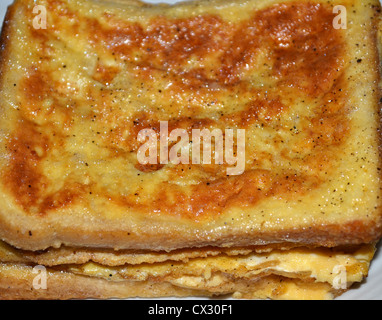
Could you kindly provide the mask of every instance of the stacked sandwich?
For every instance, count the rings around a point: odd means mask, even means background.
[[[366,277],[382,230],[381,209],[381,169],[379,126],[379,37],[380,3],[375,0],[330,1],[308,0],[204,0],[167,5],[151,5],[133,0],[96,1],[62,0],[16,0],[8,10],[1,37],[0,82],[0,299],[48,299],[231,295],[236,298],[307,299],[328,299],[336,297]]]

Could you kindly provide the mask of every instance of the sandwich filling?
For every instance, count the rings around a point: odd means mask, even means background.
[[[330,299],[344,291],[348,290],[353,283],[362,281],[367,273],[376,248],[372,245],[366,245],[353,248],[332,249],[324,248],[296,248],[272,250],[240,249],[220,249],[212,248],[153,253],[137,252],[112,252],[81,249],[65,248],[40,252],[22,252],[2,242],[0,249],[0,275],[10,273],[9,278],[17,277],[36,266],[38,262],[44,262],[49,273],[47,277],[47,289],[49,290],[50,273],[63,273],[96,279],[123,284],[127,282],[140,283],[167,283],[178,288],[191,290],[195,296],[208,296],[231,295],[235,298],[310,299]],[[174,295],[173,291],[169,290],[166,294],[162,292],[160,295]],[[64,255],[66,263],[60,260]],[[114,260],[107,259],[113,254]],[[128,297],[134,297],[133,293]]]

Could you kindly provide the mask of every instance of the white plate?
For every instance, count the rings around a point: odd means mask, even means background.
[[[368,278],[361,284],[356,286],[340,297],[339,296],[338,300],[382,300],[382,260],[381,243],[380,245],[375,258],[372,262]],[[11,4],[14,0],[0,0],[0,24],[1,26],[5,15],[7,6]],[[173,3],[178,2],[175,0],[145,0],[148,2],[155,3],[162,2]]]

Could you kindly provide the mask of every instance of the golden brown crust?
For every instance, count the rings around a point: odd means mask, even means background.
[[[1,90],[9,96],[18,93],[20,101],[6,100],[1,107],[11,125],[5,123],[1,144],[5,156],[0,165],[2,174],[0,202],[2,206],[0,232],[1,238],[18,247],[33,250],[62,245],[133,249],[168,250],[185,247],[226,246],[242,246],[292,243],[296,245],[329,246],[364,243],[377,240],[381,236],[382,225],[380,211],[380,177],[375,178],[380,159],[373,155],[377,148],[375,114],[363,119],[356,109],[362,98],[365,102],[360,108],[377,114],[376,82],[379,76],[374,70],[378,58],[369,5],[360,0],[354,2],[361,13],[350,18],[365,21],[362,38],[350,27],[351,36],[332,28],[332,5],[322,4],[316,5],[305,1],[280,4],[252,2],[254,14],[233,23],[239,31],[247,30],[245,38],[238,37],[223,17],[213,12],[213,2],[202,2],[200,16],[188,16],[195,3],[167,8],[177,14],[178,18],[158,17],[158,7],[148,5],[140,12],[135,5],[127,7],[133,18],[141,15],[151,28],[123,19],[115,13],[90,17],[80,7],[76,1],[46,1],[56,29],[34,30],[30,27],[31,1],[19,0],[9,11],[2,36],[3,46]],[[186,167],[153,166],[148,168],[139,166],[130,158],[138,146],[134,134],[144,127],[157,128],[161,116],[170,121],[170,127],[194,128],[216,126],[218,121],[208,113],[197,117],[206,106],[198,101],[227,99],[226,92],[242,97],[242,110],[218,116],[221,122],[250,130],[265,126],[273,136],[272,145],[278,152],[256,157],[243,175],[227,178],[219,165],[193,168],[190,174],[181,173]],[[118,92],[115,86],[119,76],[127,77],[126,73],[135,72],[133,86],[143,83],[155,91],[163,72],[173,78],[174,94],[183,99],[182,91],[196,101],[185,113],[174,119],[171,108],[162,114],[152,110],[136,110],[122,121],[126,114],[108,110]],[[85,67],[94,71],[85,80],[92,84],[85,87],[94,105],[83,104],[81,87],[60,83],[54,70],[61,76],[67,76],[64,70],[71,67],[64,62],[55,70],[51,63],[66,43],[74,51],[70,32],[81,31],[89,48],[102,57],[92,66]],[[16,45],[18,39],[12,35],[11,22],[20,25],[32,45],[32,59],[22,62],[25,72],[11,91],[9,83],[4,84],[5,74],[13,76],[5,61],[15,62],[9,55],[10,50],[25,58]],[[258,52],[265,54],[263,43],[274,51],[265,61],[273,66],[267,75],[271,83],[266,93],[249,85],[243,68],[255,62]],[[282,128],[294,123],[285,120],[302,111],[296,108],[298,99],[305,101],[299,106],[306,109],[310,102],[315,106],[310,114],[301,113],[302,131],[289,136],[289,149],[297,148],[294,154],[283,146]],[[204,67],[185,72],[183,61],[192,59],[193,55],[203,60],[213,59],[214,76]],[[110,164],[92,169],[81,150],[71,150],[73,146],[87,146],[97,144],[89,149],[92,156],[102,154],[101,163]],[[362,122],[371,120],[369,140],[359,142],[370,147],[357,150],[350,140],[363,134]],[[355,60],[355,40],[365,41],[369,55]],[[365,98],[354,79],[356,75],[367,83],[370,97]],[[92,140],[76,140],[84,128],[75,126],[83,121]],[[64,28],[66,19],[77,15],[81,23]],[[167,43],[175,31],[179,40],[167,47],[161,46],[161,40]],[[134,165],[130,176],[124,176],[126,168],[120,159]],[[197,181],[183,189],[182,185],[190,175]],[[357,184],[357,172],[371,184]],[[11,13],[17,10],[27,18],[21,21]],[[137,51],[139,63],[135,66],[131,53]],[[303,26],[312,20],[307,37]],[[210,56],[211,51],[223,54],[218,59]],[[359,168],[358,161],[366,161],[365,170]],[[229,54],[230,44],[239,49]],[[154,193],[149,187],[151,183],[156,183]],[[72,74],[81,75],[77,69],[71,69]],[[370,75],[362,75],[363,66]],[[20,104],[14,111],[10,106],[15,104]],[[288,23],[293,24],[292,32],[287,27]],[[251,131],[254,136],[264,131]],[[60,57],[69,57],[66,50]],[[252,29],[251,23],[262,27]],[[112,56],[116,65],[107,60]],[[161,95],[171,94],[163,89]],[[131,38],[135,41],[116,41]],[[277,170],[274,163],[282,164]]]
[[[197,170],[212,173],[194,185],[188,185],[186,189],[174,186],[179,171],[167,177],[171,183],[162,183],[159,190],[148,199],[143,199],[144,192],[123,194],[100,191],[91,177],[87,184],[78,181],[66,183],[59,191],[49,192],[51,181],[44,173],[43,166],[55,145],[61,144],[58,128],[37,123],[35,114],[44,113],[40,105],[48,98],[54,105],[46,111],[45,117],[50,117],[52,113],[64,113],[64,130],[74,130],[72,122],[78,121],[73,110],[66,111],[61,104],[65,88],[54,79],[50,62],[37,67],[28,66],[27,73],[20,81],[21,98],[20,120],[7,141],[10,161],[3,175],[4,184],[18,204],[29,214],[46,215],[64,208],[83,199],[88,194],[105,198],[128,210],[134,210],[143,215],[152,212],[160,212],[162,216],[175,215],[194,221],[213,218],[233,208],[253,206],[272,197],[288,198],[305,195],[323,183],[317,171],[330,170],[324,163],[316,163],[324,157],[329,163],[335,161],[334,154],[323,151],[343,144],[348,135],[347,109],[344,104],[346,97],[346,83],[339,75],[343,70],[344,45],[340,31],[332,28],[333,14],[330,7],[305,3],[279,4],[254,12],[250,18],[235,24],[235,28],[217,15],[208,14],[180,19],[158,18],[150,19],[150,30],[145,30],[141,25],[107,16],[108,25],[73,11],[63,2],[48,2],[48,10],[55,19],[52,23],[59,26],[63,19],[78,15],[88,33],[85,37],[98,53],[106,46],[118,62],[132,63],[134,53],[141,57],[134,68],[140,70],[136,76],[144,85],[149,86],[158,70],[163,70],[173,78],[172,90],[219,101],[233,94],[251,97],[243,102],[243,110],[223,115],[217,120],[197,115],[204,104],[199,102],[190,106],[192,113],[174,117],[144,110],[136,111],[131,115],[134,126],[125,123],[104,131],[98,143],[117,149],[111,156],[118,158],[118,153],[136,153],[140,145],[137,140],[138,132],[145,128],[159,130],[159,121],[169,120],[169,132],[176,128],[191,130],[199,128],[230,126],[246,129],[254,124],[271,127],[290,107],[280,100],[283,94],[292,99],[294,95],[284,91],[287,86],[303,92],[302,97],[319,96],[322,104],[310,119],[311,128],[306,128],[308,137],[301,142],[311,153],[302,160],[309,163],[314,174],[304,174],[292,169],[279,172],[275,166],[271,172],[258,165],[248,166],[243,174],[227,179],[221,165],[195,166]],[[264,50],[265,41],[272,49],[268,62],[273,65],[269,78],[275,78],[274,89],[260,90],[252,85],[242,71]],[[121,66],[106,66],[104,62],[98,61],[92,79],[104,85],[107,93],[95,98],[105,105],[112,105],[110,97],[115,95],[110,85],[115,77],[121,73]],[[50,61],[48,42],[54,39],[54,32],[34,30],[29,25],[26,30],[40,51],[40,60]],[[195,57],[201,60],[211,59],[211,52],[218,55],[209,68],[192,68],[188,72],[186,62]],[[109,113],[102,109],[96,121],[107,124],[115,118],[117,111]],[[212,86],[219,87],[219,94],[200,88]],[[134,165],[140,171],[152,173],[140,165]],[[310,32],[305,36],[304,27],[309,22]],[[127,45],[119,39],[135,39]],[[156,165],[154,172],[165,167]],[[279,28],[285,33],[281,38]],[[239,37],[237,33],[243,33],[245,37]],[[159,90],[167,98],[166,92]],[[130,134],[125,137],[126,129]]]

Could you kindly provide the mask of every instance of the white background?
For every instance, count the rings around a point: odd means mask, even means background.
[[[354,299],[361,300],[359,299],[370,300],[382,300],[382,248],[378,250],[374,260],[372,262],[370,270],[369,276],[361,285],[357,285],[355,288],[350,290],[347,293],[336,299],[341,300]],[[0,0],[0,25],[2,25],[6,10],[7,6],[11,4],[14,0]],[[156,0],[147,0],[147,2],[151,2],[153,3],[160,2],[164,2],[173,3],[177,0],[166,0],[162,1]]]

